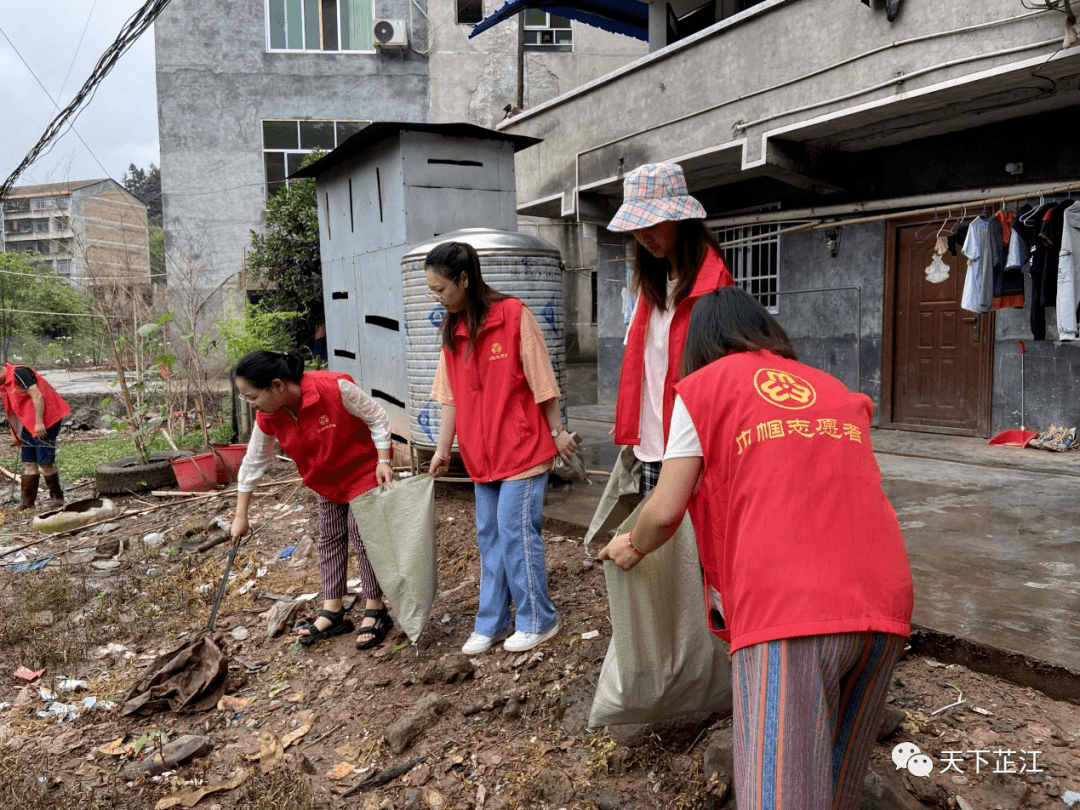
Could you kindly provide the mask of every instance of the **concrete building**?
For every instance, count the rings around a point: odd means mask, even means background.
[[[567,311],[597,309],[596,351],[601,403],[615,399],[626,321],[630,239],[604,229],[621,200],[622,180],[630,169],[647,162],[674,161],[685,167],[691,191],[704,203],[737,279],[778,314],[804,359],[874,397],[882,426],[982,436],[1021,425],[1021,401],[1027,426],[1080,422],[1074,381],[1080,376],[1080,345],[1056,340],[1053,309],[1046,310],[1046,340],[1032,340],[1030,281],[1024,308],[970,313],[959,306],[967,259],[946,250],[946,280],[935,284],[926,276],[938,236],[947,237],[978,214],[1075,195],[1080,187],[1080,144],[1074,123],[1080,96],[1080,49],[1059,3],[1006,0],[958,0],[945,4],[923,0],[781,0],[649,3],[650,54],[509,120],[500,130],[544,139],[517,155],[518,214],[581,269],[581,281],[568,290]],[[1027,350],[1023,379],[1019,341]]]
[[[83,290],[123,288],[148,292],[150,283],[149,242],[146,205],[113,180],[105,179],[15,187],[3,200],[3,249],[9,251],[21,251],[33,254],[61,277]]]
[[[570,23],[558,29],[558,48],[526,51],[519,75],[517,38],[504,31],[485,39],[467,40],[474,22],[496,6],[496,0],[269,0],[224,4],[210,0],[173,0],[155,24],[163,212],[169,276],[189,279],[204,291],[239,289],[228,281],[239,280],[252,230],[261,228],[266,199],[313,149],[332,150],[371,121],[464,122],[489,126],[503,119],[505,106],[516,104],[520,74],[526,107],[540,104],[643,54],[645,43]],[[553,18],[543,13],[554,40]]]

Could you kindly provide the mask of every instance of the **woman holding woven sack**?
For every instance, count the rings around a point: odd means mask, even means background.
[[[549,596],[541,528],[544,487],[557,455],[569,463],[577,443],[561,423],[558,386],[539,325],[524,303],[490,288],[482,278],[478,254],[468,243],[447,242],[433,248],[425,258],[428,288],[447,310],[442,327],[443,345],[431,395],[441,404],[440,432],[429,470],[434,477],[445,473],[456,434],[463,461],[475,487],[477,540],[481,558],[480,598],[473,632],[461,650],[468,656],[482,653],[504,638],[504,649],[517,652],[531,649],[553,637],[559,631],[559,617]],[[516,617],[511,624],[510,603],[516,605]]]
[[[379,645],[393,626],[348,503],[379,484],[392,484],[392,443],[388,416],[383,408],[356,385],[349,375],[330,371],[304,371],[304,362],[300,355],[260,350],[245,355],[235,369],[236,385],[242,397],[257,409],[256,420],[237,479],[238,500],[231,532],[234,539],[250,531],[247,515],[253,489],[274,457],[274,438],[296,464],[303,482],[317,494],[320,537],[318,543],[323,609],[301,629],[300,642],[306,646],[330,637],[354,631],[354,623],[346,617],[343,602],[346,586],[348,553],[347,536],[356,551],[366,606],[355,646],[361,650]]]
[[[615,444],[633,446],[634,455],[642,464],[642,494],[652,489],[658,477],[674,401],[674,386],[680,375],[680,363],[691,310],[698,297],[734,282],[719,252],[719,245],[704,223],[705,209],[689,192],[680,165],[668,163],[642,165],[628,174],[624,182],[624,202],[608,226],[610,231],[631,233],[636,241],[632,288],[638,295],[626,338],[616,409],[614,434]]]
[[[870,441],[871,401],[823,372],[797,362],[787,334],[758,301],[736,287],[705,295],[694,308],[689,328],[664,465],[655,491],[631,532],[615,537],[598,555],[628,571],[673,535],[689,505],[704,576],[710,629],[731,644],[734,709],[735,787],[739,810],[853,810],[858,807],[872,747],[881,724],[892,670],[910,632],[913,580],[896,516],[884,493]]]

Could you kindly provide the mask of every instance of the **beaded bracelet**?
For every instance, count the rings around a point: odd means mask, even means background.
[[[646,554],[635,546],[632,540],[632,531],[627,534],[627,542],[632,551],[633,551],[643,558]]]

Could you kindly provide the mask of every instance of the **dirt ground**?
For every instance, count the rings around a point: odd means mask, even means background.
[[[226,698],[209,712],[121,716],[117,708],[142,669],[159,653],[198,636],[205,626],[229,544],[196,550],[222,533],[214,520],[231,515],[232,495],[176,499],[147,494],[117,499],[126,512],[107,532],[96,527],[50,538],[31,533],[29,517],[7,505],[0,514],[0,552],[31,544],[0,559],[0,596],[5,616],[0,635],[0,808],[216,808],[718,808],[734,806],[730,791],[729,721],[714,717],[644,728],[585,729],[592,692],[610,637],[603,572],[572,530],[545,533],[550,587],[564,625],[556,639],[529,653],[509,654],[499,648],[470,660],[459,654],[476,609],[478,574],[470,490],[439,488],[436,500],[440,590],[425,638],[414,648],[396,628],[376,651],[354,650],[355,635],[340,636],[310,648],[299,646],[291,630],[268,637],[266,614],[277,598],[318,591],[313,541],[317,528],[314,496],[296,482],[294,468],[281,461],[251,508],[256,534],[241,547],[215,629],[230,660]],[[876,748],[864,808],[956,807],[980,810],[1065,807],[1080,788],[1080,708],[993,677],[912,655],[898,665],[890,697],[892,730]],[[185,735],[206,737],[197,757],[156,777],[132,773],[166,744]],[[892,764],[895,746],[913,743],[932,760],[932,772],[924,776]],[[385,740],[390,728],[412,720],[410,742],[396,754]],[[15,675],[18,668],[46,671],[31,683]],[[11,570],[17,565],[50,558],[39,570]],[[88,484],[70,497],[90,496]],[[67,679],[86,681],[72,692]]]

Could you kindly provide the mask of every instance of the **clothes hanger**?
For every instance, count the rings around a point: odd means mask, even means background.
[[[945,230],[946,226],[951,218],[951,205],[947,211],[946,216],[938,230],[935,236],[935,240],[944,235],[951,235],[954,231],[950,232]]]
[[[918,229],[914,237],[916,241],[922,241],[928,237],[935,224],[937,224],[939,218],[937,206],[936,208],[935,206],[933,219]],[[940,228],[938,232],[940,233]]]

